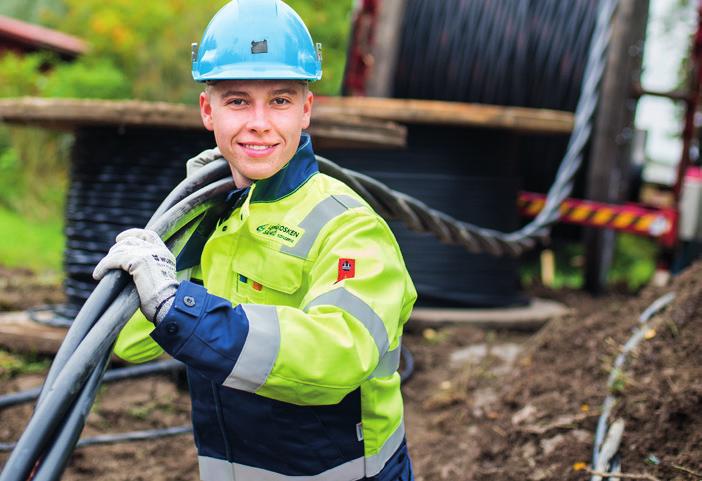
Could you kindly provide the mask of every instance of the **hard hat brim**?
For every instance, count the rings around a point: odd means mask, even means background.
[[[248,63],[239,63],[234,66],[227,66],[213,70],[203,75],[199,75],[194,69],[192,73],[194,81],[203,82],[221,80],[301,80],[313,82],[322,79],[322,74],[321,70],[313,75],[306,71],[300,68],[293,68],[287,65],[282,64],[258,63],[246,62]]]

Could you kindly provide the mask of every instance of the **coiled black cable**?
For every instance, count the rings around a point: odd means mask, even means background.
[[[597,16],[597,0],[506,0],[500,1],[478,0],[407,0],[393,91],[393,97],[468,102],[574,111],[577,102],[589,47]]]

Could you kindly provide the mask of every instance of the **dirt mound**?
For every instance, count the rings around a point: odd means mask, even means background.
[[[646,472],[664,479],[694,480],[688,471],[702,473],[702,305],[702,263],[696,265],[677,278],[671,287],[664,289],[647,288],[639,297],[623,302],[603,302],[599,310],[587,316],[579,311],[555,324],[550,325],[534,338],[499,392],[494,427],[479,438],[480,453],[476,461],[474,479],[526,480],[581,480],[589,477],[581,468],[591,460],[593,436],[600,407],[607,393],[606,384],[613,360],[638,324],[638,317],[657,297],[666,292],[676,292],[676,301],[655,319],[656,329],[648,332],[647,339],[630,355],[622,375],[615,386],[621,400],[612,417],[622,417],[627,422],[622,443],[622,468],[624,472]]]

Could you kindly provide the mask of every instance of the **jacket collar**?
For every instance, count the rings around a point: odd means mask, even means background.
[[[257,181],[253,190],[251,202],[270,202],[275,201],[287,196],[298,189],[302,185],[311,177],[319,171],[309,134],[304,133],[301,137],[299,146],[295,154],[289,162],[276,174],[269,178]]]

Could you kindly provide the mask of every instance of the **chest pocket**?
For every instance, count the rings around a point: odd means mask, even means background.
[[[231,265],[236,281],[237,296],[241,302],[298,307],[304,295],[304,281],[303,276],[305,260],[292,256],[260,243],[252,242],[241,242],[232,260]]]

